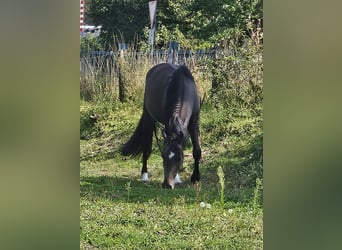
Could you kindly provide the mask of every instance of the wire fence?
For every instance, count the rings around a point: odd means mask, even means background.
[[[203,72],[201,74],[208,75],[204,68],[202,70],[200,65],[206,65],[205,61],[216,56],[218,50],[171,50],[155,50],[153,53],[149,52],[141,52],[127,49],[116,52],[100,51],[80,52],[80,75],[81,87],[80,85],[81,96],[86,99],[91,99],[95,96],[99,96],[117,99],[121,101],[133,96],[139,96],[143,86],[139,86],[144,82],[140,79],[144,79],[148,70],[154,65],[161,63],[167,62],[175,64],[182,64],[188,66],[191,70],[196,67],[198,71]]]
[[[203,61],[209,58],[212,58],[216,56],[217,52],[216,50],[180,50],[176,51],[164,50],[155,50],[153,53],[149,52],[144,52],[125,50],[116,52],[108,51],[98,51],[80,52],[80,68],[81,76],[85,74],[90,70],[92,71],[101,72],[106,75],[109,74],[118,73],[118,62],[119,58],[123,56],[129,60],[138,60],[149,61],[153,65],[165,62],[176,64],[182,64],[186,65],[191,68],[193,66],[199,61]]]
[[[149,69],[154,65],[161,63],[167,62],[175,64],[186,65],[192,72],[197,82],[198,86],[204,97],[210,88],[222,91],[224,91],[234,88],[238,89],[234,92],[243,92],[242,88],[250,89],[249,85],[261,85],[262,69],[262,50],[248,50],[248,47],[239,51],[234,48],[217,49],[213,50],[155,50],[153,53],[149,52],[143,52],[126,49],[120,50],[116,52],[100,51],[80,52],[80,91],[81,97],[87,100],[101,98],[123,101],[130,99],[140,98],[144,90],[144,80]]]

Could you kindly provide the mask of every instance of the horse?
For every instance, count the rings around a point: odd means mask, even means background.
[[[194,183],[200,180],[199,162],[201,158],[201,149],[199,141],[199,127],[200,101],[195,81],[189,69],[183,65],[175,65],[168,63],[162,63],[152,67],[147,73],[146,77],[142,116],[133,134],[127,142],[121,146],[120,151],[123,156],[137,157],[142,155],[142,167],[141,171],[142,181],[149,181],[147,167],[147,162],[152,150],[152,143],[153,131],[156,135],[156,123],[164,125],[163,134],[164,141],[161,150],[161,156],[163,160],[164,176],[163,187],[173,189],[176,183],[181,183],[178,173],[182,168],[184,156],[183,150],[187,142],[190,134],[193,149],[192,153],[194,160],[194,167],[190,182]]]

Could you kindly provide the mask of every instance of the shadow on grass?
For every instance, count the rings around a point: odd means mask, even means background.
[[[162,183],[157,181],[142,182],[141,180],[127,177],[97,176],[93,177],[87,176],[85,177],[81,177],[80,196],[83,198],[94,200],[99,199],[105,199],[110,200],[116,203],[128,202],[133,203],[143,203],[153,201],[165,205],[172,205],[178,200],[188,204],[196,202],[196,192],[199,193],[199,191],[196,191],[194,186],[189,183],[185,182],[176,186],[173,190],[162,188]]]
[[[88,200],[95,200],[100,199],[109,200],[115,203],[144,203],[152,201],[162,205],[170,205],[181,202],[187,204],[196,204],[202,201],[209,203],[214,203],[219,201],[220,197],[220,188],[218,182],[217,172],[209,170],[203,166],[202,171],[202,177],[200,183],[193,185],[190,181],[190,173],[186,173],[187,177],[182,178],[183,183],[176,185],[175,189],[171,190],[162,188],[161,180],[152,178],[150,182],[143,182],[138,178],[122,176],[87,176],[81,177],[80,196]],[[253,193],[253,188],[240,185],[232,184],[232,182],[236,183],[236,177],[226,175],[225,202],[237,202],[245,205],[251,201]],[[227,168],[225,172],[230,172]]]
[[[80,161],[94,161],[105,160],[114,159],[119,157],[123,158],[120,155],[119,149],[117,147],[115,148],[112,147],[108,149],[108,146],[106,149],[102,149],[102,147],[99,147],[96,151],[83,153],[81,157],[80,156]],[[105,151],[107,152],[102,152]]]
[[[185,173],[181,174],[183,183],[176,186],[174,190],[163,189],[161,185],[161,179],[152,177],[150,182],[142,182],[138,176],[139,168],[136,176],[123,175],[122,171],[118,170],[117,176],[85,176],[81,177],[81,197],[88,199],[106,199],[115,202],[133,202],[131,203],[155,201],[160,202],[160,204],[169,205],[178,200],[182,200],[187,203],[195,203],[203,201],[210,202],[219,201],[220,189],[218,182],[217,170],[219,166],[222,166],[225,176],[225,201],[230,202],[249,203],[253,198],[253,194],[256,178],[262,178],[262,137],[257,138],[247,147],[237,153],[227,151],[219,154],[211,152],[204,156],[200,164],[201,178],[200,186],[195,186],[190,183],[190,176],[192,172],[192,165],[193,159],[190,150],[186,156],[186,166]],[[112,159],[118,162],[126,161],[118,152],[118,146],[115,148],[107,148],[106,152],[99,151],[99,156],[85,155],[81,160],[93,160],[97,161],[97,158],[104,160]],[[153,154],[160,154],[156,150]],[[254,162],[261,163],[255,166]],[[137,165],[141,161],[137,159]]]

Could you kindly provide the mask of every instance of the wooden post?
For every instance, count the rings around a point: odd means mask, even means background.
[[[125,95],[125,89],[123,77],[121,72],[121,68],[123,63],[123,50],[120,50],[119,54],[118,55],[118,60],[117,64],[119,87],[119,100],[120,102],[124,102],[126,98]]]

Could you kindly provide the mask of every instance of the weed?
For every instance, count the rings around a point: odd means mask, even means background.
[[[200,198],[199,195],[200,197],[201,187],[202,186],[201,182],[196,182],[194,185],[195,192],[196,196],[196,202],[199,202]]]
[[[132,189],[131,185],[131,181],[129,181],[125,184],[125,188],[127,192],[127,202],[129,202],[131,190]]]
[[[260,191],[262,184],[262,180],[258,178],[256,180],[256,185],[254,189],[253,198],[252,203],[253,211],[257,211],[257,209],[259,206]]]
[[[217,174],[219,179],[220,195],[220,204],[222,208],[224,207],[225,197],[224,191],[225,185],[225,180],[224,173],[221,166],[219,166],[217,172]]]

